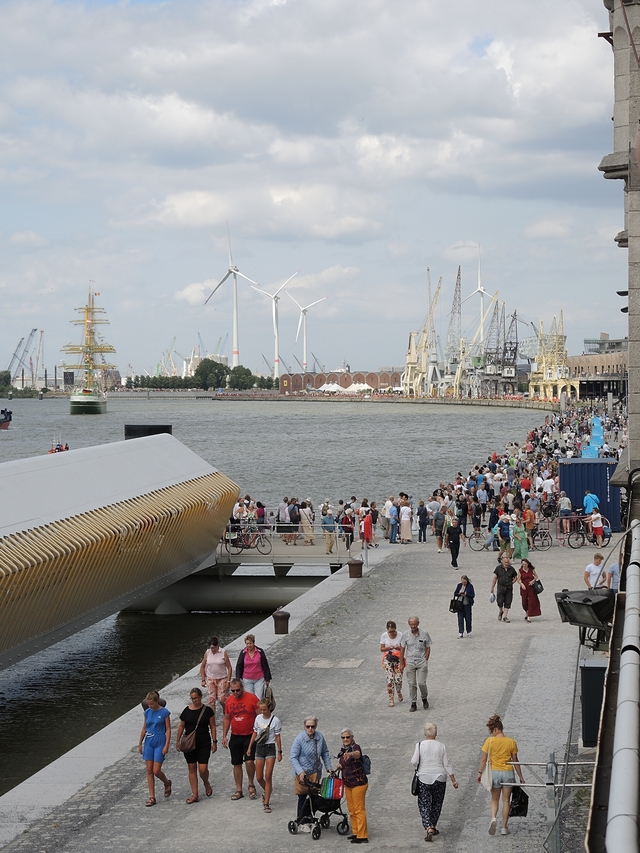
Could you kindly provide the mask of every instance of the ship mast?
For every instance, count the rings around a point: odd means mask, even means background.
[[[106,314],[105,309],[95,306],[95,296],[100,294],[89,289],[88,300],[84,307],[75,309],[82,315],[80,319],[70,321],[75,325],[83,325],[83,338],[80,344],[67,344],[61,350],[66,353],[79,355],[78,363],[63,365],[68,369],[83,371],[85,375],[83,384],[84,388],[91,391],[98,387],[95,374],[111,369],[115,369],[115,365],[104,362],[96,366],[96,355],[102,355],[104,360],[104,353],[115,353],[115,347],[99,339],[96,333],[96,326],[110,323],[107,319],[100,319],[95,315]]]

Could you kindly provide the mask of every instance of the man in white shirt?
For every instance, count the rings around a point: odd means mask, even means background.
[[[600,553],[596,553],[591,564],[587,565],[584,572],[584,580],[588,589],[593,589],[607,586],[607,579],[606,572],[601,570],[601,565],[605,557]]]
[[[393,504],[395,498],[391,495],[385,503],[380,513],[380,525],[384,535],[384,538],[388,540],[390,531],[389,528],[389,509]]]

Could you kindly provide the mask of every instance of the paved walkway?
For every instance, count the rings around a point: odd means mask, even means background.
[[[530,555],[546,588],[542,596],[543,617],[527,625],[516,600],[511,625],[497,622],[497,608],[487,600],[496,555],[463,549],[459,570],[451,569],[447,554],[437,554],[432,537],[427,544],[377,548],[371,572],[361,580],[349,581],[344,568],[291,605],[293,633],[277,640],[271,633],[271,619],[256,628],[258,644],[268,646],[278,713],[282,720],[285,761],[276,766],[271,815],[264,815],[259,800],[229,801],[234,788],[228,754],[223,748],[211,760],[213,796],[189,807],[183,802],[190,792],[183,757],[172,750],[165,765],[174,784],[173,796],[150,810],[143,807],[147,796],[144,769],[135,748],[142,717],[136,709],[60,764],[65,773],[87,773],[87,762],[107,769],[4,847],[3,852],[126,853],[159,848],[174,853],[200,853],[214,848],[236,852],[294,851],[302,848],[345,849],[346,842],[331,826],[317,843],[307,835],[289,836],[286,823],[296,814],[287,752],[306,715],[316,714],[333,755],[338,750],[340,729],[349,725],[373,761],[367,804],[371,850],[404,850],[425,847],[415,799],[408,793],[412,772],[409,760],[427,719],[439,725],[438,738],[446,743],[461,788],[448,787],[435,848],[458,853],[482,853],[489,850],[540,851],[546,834],[544,791],[531,789],[529,818],[510,821],[511,836],[488,836],[488,794],[475,782],[479,751],[486,735],[485,722],[494,711],[502,714],[507,733],[517,738],[522,761],[545,762],[553,749],[562,755],[569,725],[578,643],[577,629],[559,621],[552,591],[581,588],[584,567],[594,550],[561,548]],[[389,618],[395,619],[401,629],[414,613],[434,639],[428,680],[431,709],[410,714],[408,700],[389,709],[377,640]],[[0,799],[0,832],[11,835],[32,815],[21,803],[36,803],[47,773],[43,772]],[[456,619],[447,606],[462,571],[469,574],[477,592],[472,639],[458,640]],[[188,700],[189,688],[198,681],[188,674],[163,691],[175,720]]]

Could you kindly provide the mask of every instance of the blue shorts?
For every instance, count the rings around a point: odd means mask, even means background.
[[[163,738],[161,743],[160,740],[161,739],[154,737],[144,739],[142,758],[146,761],[151,761],[162,764],[166,757],[163,753],[165,742]]]
[[[492,788],[511,787],[516,784],[515,773],[513,769],[505,771],[503,770],[492,770]]]

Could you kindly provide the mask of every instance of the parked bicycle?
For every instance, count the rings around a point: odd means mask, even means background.
[[[475,531],[467,538],[470,548],[475,551],[489,550],[493,550],[493,543],[496,539],[495,535],[490,540],[487,533]],[[548,530],[539,528],[535,526],[532,533],[533,550],[545,551],[549,549],[553,543],[552,537]]]
[[[589,523],[590,516],[578,516],[571,519],[573,529],[566,535],[566,541],[570,547],[576,549],[580,548],[588,542],[595,546],[604,548],[608,546],[611,538],[612,533],[611,528],[607,519],[603,517],[603,532],[601,544],[598,545],[596,536],[593,532]]]
[[[252,531],[243,529],[234,525],[228,526],[225,532],[224,543],[226,551],[233,555],[238,555],[244,550],[256,549],[261,555],[267,555],[271,553],[272,549],[271,536],[259,530]]]

